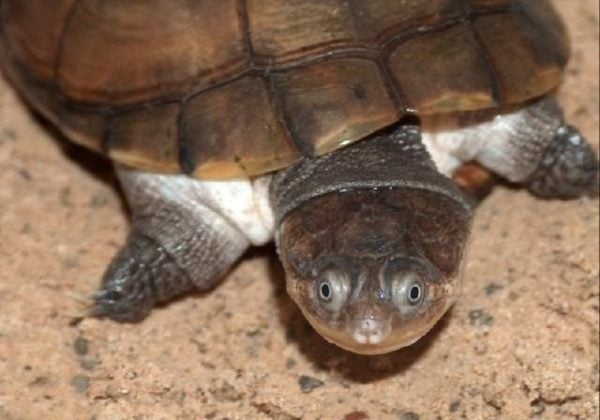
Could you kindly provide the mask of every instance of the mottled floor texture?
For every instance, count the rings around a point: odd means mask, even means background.
[[[80,299],[96,289],[103,270],[128,231],[127,215],[108,162],[68,144],[33,117],[4,82],[0,86],[0,419],[226,419],[331,419],[530,418],[598,418],[599,232],[598,200],[541,201],[524,192],[500,186],[480,205],[475,222],[462,299],[432,333],[410,348],[382,357],[357,357],[329,345],[310,329],[284,291],[282,271],[271,247],[250,252],[212,293],[186,297],[153,312],[149,319],[132,326],[93,319],[71,322],[80,309]],[[574,43],[572,59],[559,95],[569,116],[598,148],[598,10],[597,0],[555,1],[566,18]]]

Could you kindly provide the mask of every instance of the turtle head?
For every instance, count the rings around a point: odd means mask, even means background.
[[[310,324],[327,340],[347,350],[362,354],[382,354],[410,345],[430,330],[456,299],[460,287],[462,261],[470,223],[470,211],[456,199],[437,191],[408,188],[383,190],[359,190],[326,194],[307,201],[284,217],[277,235],[279,250],[286,272],[288,293],[301,309]]]

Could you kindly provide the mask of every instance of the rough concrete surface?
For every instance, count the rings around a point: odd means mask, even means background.
[[[72,322],[81,309],[81,300],[97,288],[102,272],[128,231],[127,213],[107,161],[71,145],[30,114],[9,86],[0,80],[0,377],[0,419],[178,419],[199,418],[329,419],[530,418],[598,418],[599,244],[598,201],[585,199],[566,202],[538,200],[525,192],[498,185],[479,207],[472,232],[472,246],[461,300],[433,331],[412,347],[385,356],[361,357],[337,349],[314,333],[284,292],[283,273],[271,247],[251,251],[211,293],[187,296],[157,310],[140,324],[126,325],[95,319]],[[598,5],[596,0],[556,1],[571,31],[573,54],[559,95],[568,116],[598,148]]]

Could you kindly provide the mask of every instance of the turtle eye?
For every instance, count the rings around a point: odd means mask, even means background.
[[[401,313],[410,313],[420,306],[424,299],[426,292],[425,284],[418,274],[414,272],[402,272],[404,273],[397,274],[392,283],[392,300]]]
[[[340,271],[336,269],[328,269],[322,273],[319,280],[316,285],[316,294],[322,307],[329,311],[334,312],[339,311],[345,303],[349,294],[350,287],[350,283],[347,277]]]

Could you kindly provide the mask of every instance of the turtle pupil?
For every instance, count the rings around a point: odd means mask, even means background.
[[[320,294],[321,298],[327,301],[331,299],[331,289],[329,284],[325,282],[320,285]]]
[[[414,285],[410,287],[408,299],[409,298],[409,303],[417,303],[419,300],[421,296],[421,289],[419,285]]]

